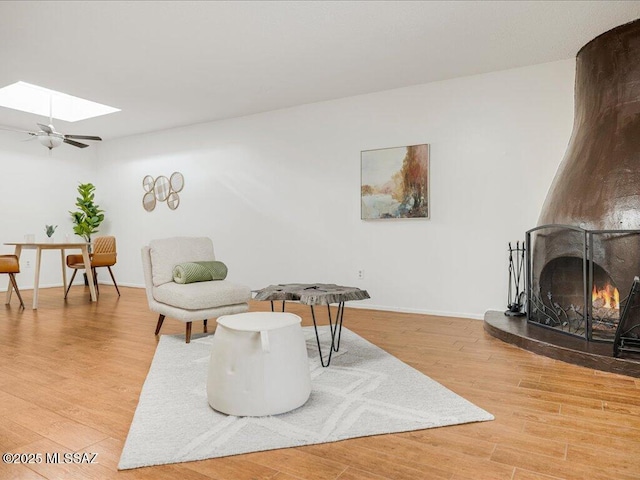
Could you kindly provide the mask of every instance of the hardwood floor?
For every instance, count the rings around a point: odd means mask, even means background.
[[[101,286],[99,303],[90,304],[87,289],[73,287],[65,303],[62,289],[41,289],[39,310],[19,310],[16,299],[0,309],[0,451],[43,454],[42,464],[0,464],[0,479],[177,479],[195,480],[302,479],[376,480],[393,479],[640,479],[640,379],[596,371],[536,355],[504,343],[483,332],[483,321],[356,309],[345,311],[345,326],[496,416],[495,421],[347,440],[340,442],[118,472],[117,463],[158,339],[153,335],[157,316],[148,311],[144,290],[121,287],[122,297],[118,298],[112,286]],[[54,464],[43,461],[45,452],[98,453],[96,464]],[[167,318],[161,334],[184,333],[184,324]],[[307,307],[292,305],[290,311],[300,314],[308,325],[310,317]],[[253,302],[251,310],[268,310],[269,302]],[[25,303],[30,306],[31,291],[24,291]],[[202,323],[194,324],[194,333],[202,331]]]

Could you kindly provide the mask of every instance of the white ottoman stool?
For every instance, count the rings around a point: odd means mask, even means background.
[[[311,389],[307,350],[301,326],[301,318],[293,313],[251,312],[219,317],[213,341],[207,380],[207,395],[210,406],[220,412],[236,416],[262,416],[280,414],[302,406],[309,398]]]

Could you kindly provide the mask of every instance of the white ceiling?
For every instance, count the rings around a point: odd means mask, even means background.
[[[74,123],[55,121],[57,130],[67,133],[100,135],[106,139],[256,113],[298,105],[458,77],[571,58],[584,44],[606,30],[640,17],[640,1],[525,1],[331,2],[291,1],[287,2],[91,1],[0,2],[0,87],[20,80],[120,108],[120,113]],[[0,107],[0,124],[31,130],[42,118]]]

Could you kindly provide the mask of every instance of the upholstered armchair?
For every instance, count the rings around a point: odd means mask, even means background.
[[[174,283],[173,278],[174,266],[189,262],[215,261],[212,239],[205,237],[174,237],[150,241],[148,246],[142,248],[142,259],[147,297],[150,310],[159,314],[155,335],[159,334],[161,327],[166,316],[179,320],[186,323],[186,343],[190,342],[193,321],[203,320],[205,333],[207,326],[207,319],[232,314],[246,312],[249,308],[248,304],[251,294],[249,287],[224,280],[215,280],[184,284]]]

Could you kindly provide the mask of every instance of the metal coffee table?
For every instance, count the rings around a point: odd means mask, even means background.
[[[282,301],[282,311],[285,311],[285,301],[294,301],[310,306],[319,353],[321,363],[323,367],[329,366],[333,352],[339,351],[344,312],[344,302],[352,300],[360,300],[370,298],[368,291],[353,287],[341,286],[334,284],[296,284],[292,283],[274,285],[255,291],[254,300],[271,301],[271,311],[274,311],[274,301]],[[314,305],[326,305],[331,335],[331,343],[326,363],[323,355],[318,332]],[[332,318],[330,304],[338,303],[337,311],[334,318]]]

